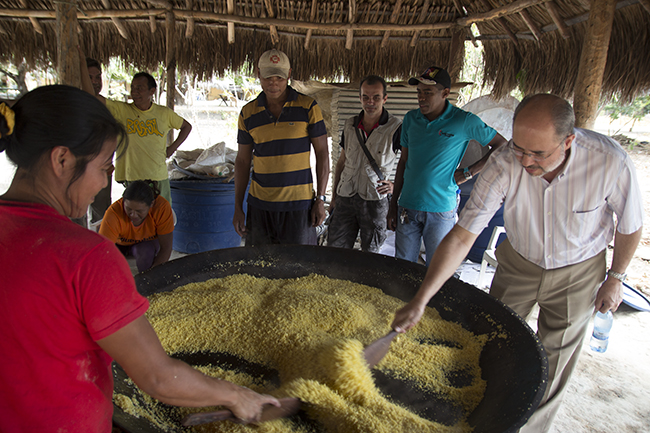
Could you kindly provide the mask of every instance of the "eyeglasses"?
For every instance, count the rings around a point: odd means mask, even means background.
[[[508,144],[511,151],[517,158],[522,158],[526,156],[533,160],[533,161],[540,162],[545,160],[553,154],[561,145],[565,143],[566,137],[562,138],[564,139],[559,143],[557,147],[547,154],[545,155],[542,153],[534,153],[536,152],[531,153],[525,152],[514,143],[514,140],[511,139]]]

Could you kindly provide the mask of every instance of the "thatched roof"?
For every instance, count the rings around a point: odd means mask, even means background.
[[[85,53],[103,62],[118,54],[141,69],[150,70],[165,61],[165,13],[173,10],[177,66],[181,70],[203,77],[219,74],[230,68],[250,67],[262,52],[274,46],[286,52],[292,61],[294,79],[338,80],[354,80],[373,72],[395,80],[406,80],[429,62],[448,67],[453,41],[480,40],[485,46],[485,77],[494,87],[496,96],[507,94],[521,82],[528,91],[550,91],[566,97],[572,97],[589,11],[588,0],[352,0],[344,1],[283,0],[79,0],[78,5],[79,34]],[[603,88],[605,94],[620,92],[627,98],[650,88],[650,0],[624,0],[617,5]],[[62,2],[53,0],[0,0],[0,60],[20,61],[23,57],[31,66],[56,61],[56,4]],[[480,35],[472,36],[469,25],[476,23]],[[462,58],[462,50],[452,50]],[[450,69],[459,70],[459,63]]]

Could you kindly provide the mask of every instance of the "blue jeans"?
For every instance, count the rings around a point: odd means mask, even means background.
[[[396,230],[395,241],[396,258],[403,259],[417,263],[422,240],[424,240],[426,255],[426,265],[428,268],[432,256],[443,238],[450,232],[457,220],[457,208],[451,211],[437,213],[420,211],[398,207],[398,221]],[[406,217],[403,224],[401,216],[404,210],[406,211]]]

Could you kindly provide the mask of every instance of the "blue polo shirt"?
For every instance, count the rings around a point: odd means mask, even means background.
[[[477,116],[456,107],[447,101],[445,109],[439,117],[430,122],[418,109],[408,112],[403,119],[402,127],[401,146],[408,149],[408,157],[405,168],[403,186],[399,200],[399,205],[409,209],[428,212],[446,212],[455,209],[458,186],[455,182],[453,175],[467,148],[469,141],[473,139],[483,146],[487,145],[498,132],[487,125]]]

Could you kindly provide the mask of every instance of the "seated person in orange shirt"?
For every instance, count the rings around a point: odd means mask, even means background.
[[[172,246],[174,225],[172,208],[168,201],[155,189],[155,183],[150,181],[134,181],[125,190],[122,198],[113,203],[107,210],[101,223],[99,233],[113,242],[125,256],[132,256],[136,258],[136,263],[139,273],[169,260],[172,250]]]

